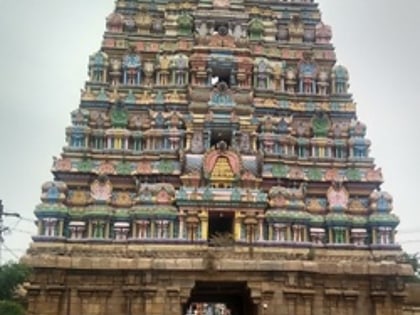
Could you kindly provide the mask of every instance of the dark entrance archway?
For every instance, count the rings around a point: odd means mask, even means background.
[[[197,281],[191,292],[191,296],[190,298],[184,307],[183,312],[184,315],[257,315],[257,307],[253,304],[251,299],[250,290],[247,286],[246,282],[235,282]]]
[[[210,241],[214,236],[228,235],[233,235],[233,229],[234,213],[232,212],[214,211],[209,212],[209,216],[208,235]]]

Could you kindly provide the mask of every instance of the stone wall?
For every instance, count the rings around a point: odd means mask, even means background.
[[[33,246],[24,261],[34,267],[35,273],[29,288],[29,315],[35,314],[40,315],[181,315],[190,299],[192,291],[197,281],[208,283],[246,283],[249,304],[254,309],[245,315],[310,315],[314,314],[355,315],[402,315],[404,300],[407,295],[409,301],[416,301],[417,288],[406,288],[405,281],[412,273],[411,268],[388,257],[391,253],[373,257],[364,251],[317,251],[273,249],[225,248],[205,248],[193,245],[180,247],[150,246],[146,249],[136,244],[122,251],[116,251],[112,245],[79,245],[37,245]],[[407,314],[417,314],[411,305],[405,309]]]
[[[407,292],[406,305],[404,309],[404,315],[420,315],[420,283],[412,283],[407,286]]]

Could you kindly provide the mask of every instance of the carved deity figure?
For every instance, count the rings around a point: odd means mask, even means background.
[[[287,240],[287,228],[288,228],[286,224],[275,223],[273,226],[274,233],[273,238],[274,241],[282,242]]]
[[[137,15],[136,14],[135,21],[137,25],[138,32],[141,34],[147,34],[151,31],[150,30],[152,23],[152,18],[145,7],[142,7]]]
[[[271,76],[272,70],[267,60],[265,59],[258,59],[256,62],[254,69],[255,77],[255,87],[261,89],[266,89],[270,87],[271,83]]]
[[[227,84],[224,82],[220,82],[215,89],[213,89],[209,103],[210,106],[235,106],[235,103],[231,94],[231,92],[228,88]]]
[[[262,38],[264,34],[265,28],[265,27],[262,21],[258,18],[253,18],[249,23],[248,27],[249,31],[249,35],[251,40],[257,40]]]
[[[70,233],[70,238],[73,239],[81,239],[84,237],[84,233],[86,229],[85,227],[86,223],[82,221],[72,221],[69,223]]]
[[[45,218],[41,220],[44,228],[44,232],[43,235],[49,237],[53,237],[57,236],[58,232],[57,234],[58,220],[55,218]]]
[[[310,231],[311,238],[313,243],[317,245],[323,245],[325,237],[325,229],[323,228],[311,228]]]
[[[191,142],[191,152],[194,153],[202,153],[204,149],[203,136],[202,132],[198,131],[196,132],[194,132]]]
[[[154,18],[152,21],[151,28],[151,32],[154,33],[160,34],[164,33],[164,25],[162,19],[158,18]]]
[[[124,16],[121,14],[116,12],[112,12],[106,19],[106,23],[107,31],[117,33],[119,33],[123,31],[124,20]]]
[[[265,135],[264,136],[262,140],[263,146],[263,151],[268,154],[272,153],[274,152],[274,148],[275,144],[274,137],[271,135],[267,135],[269,134]]]
[[[158,220],[154,223],[156,223],[156,238],[161,239],[166,239],[170,236],[168,235],[169,221],[167,220]]]
[[[107,81],[107,75],[109,63],[108,60],[108,55],[105,53],[100,51],[89,57],[90,58],[89,63],[89,76],[91,81],[95,82],[99,82],[103,83]]]
[[[295,93],[296,83],[296,71],[294,68],[290,67],[286,70],[285,79],[286,91],[287,93],[291,94]]]
[[[365,245],[365,242],[367,235],[366,229],[352,229],[351,232],[352,243],[357,246],[361,246]]]
[[[326,25],[322,22],[321,22],[317,24],[315,30],[316,43],[319,44],[326,44],[330,43],[332,36],[332,31],[330,26]]]
[[[377,230],[377,244],[382,245],[387,245],[392,244],[392,228],[390,227],[378,227]]]
[[[113,86],[117,86],[120,83],[121,73],[122,75],[121,71],[122,63],[120,59],[112,59],[111,62],[111,67],[110,71],[111,83]]]
[[[101,177],[101,178],[94,181],[91,186],[91,197],[95,200],[101,202],[105,202],[109,201],[112,195],[112,186],[111,182],[107,179]]]
[[[244,132],[246,133],[241,133],[240,144],[240,148],[241,152],[245,153],[249,153],[251,149],[250,137],[249,133]]]
[[[188,57],[182,54],[178,54],[172,58],[171,65],[173,80],[173,81],[176,85],[181,86],[187,84],[188,84],[188,66],[189,68],[188,61],[189,63]]]
[[[140,239],[144,239],[148,238],[148,231],[150,223],[148,220],[138,220],[137,222],[136,220],[137,226],[137,238]]]
[[[117,222],[113,224],[115,225],[114,226],[115,240],[122,241],[127,240],[129,231],[129,223],[125,222]]]
[[[123,84],[128,85],[139,85],[141,81],[141,63],[140,56],[136,55],[132,50],[129,54],[123,57]]]
[[[296,224],[292,225],[292,232],[293,242],[303,242],[304,240],[305,226],[303,225]]]
[[[310,54],[304,54],[304,58],[300,61],[298,65],[299,77],[299,92],[305,94],[316,94],[316,83],[317,71],[317,67]]]
[[[329,131],[331,127],[331,122],[327,114],[323,112],[317,112],[313,117],[311,120],[313,135],[314,133],[314,137],[327,137]]]
[[[304,32],[304,25],[299,15],[293,15],[290,22],[288,26],[289,40],[292,43],[301,43],[303,42]]]
[[[177,18],[178,30],[179,35],[190,35],[192,31],[193,25],[193,17],[190,15],[184,12]]]
[[[349,200],[349,194],[345,187],[339,185],[335,185],[330,187],[327,192],[327,197],[329,205],[330,210],[343,210],[347,209]]]
[[[332,230],[332,234],[333,238],[332,243],[337,244],[343,244],[347,243],[346,236],[346,228],[342,227],[333,227]]]
[[[152,84],[155,67],[155,66],[154,62],[150,61],[145,61],[143,67],[143,71],[145,78],[145,82],[143,83],[147,86],[151,86]]]
[[[318,95],[325,96],[327,95],[329,84],[329,76],[326,70],[321,70],[318,75],[317,87],[318,89]]]
[[[91,237],[94,238],[101,239],[105,238],[106,226],[106,222],[102,220],[95,220],[91,222],[92,229],[92,233]]]
[[[280,63],[275,63],[275,65],[273,67],[273,76],[274,90],[277,91],[284,92],[285,90],[285,82],[284,78],[285,74],[285,66],[286,66],[285,62],[278,62]]]
[[[338,65],[333,68],[331,76],[332,82],[332,94],[340,95],[349,93],[348,92],[348,83],[349,77],[348,70],[344,67],[340,65]]]

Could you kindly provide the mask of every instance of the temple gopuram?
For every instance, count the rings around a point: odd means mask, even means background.
[[[38,232],[23,260],[34,268],[34,274],[28,289],[28,315],[387,315],[416,314],[404,304],[410,293],[407,282],[413,272],[395,238],[399,218],[393,214],[392,196],[381,190],[382,173],[369,155],[370,142],[366,137],[366,125],[358,119],[354,100],[349,91],[349,74],[347,68],[338,64],[331,40],[333,30],[323,21],[317,4],[310,0],[194,0],[188,1],[150,0],[117,0],[114,12],[107,17],[102,46],[88,60],[88,79],[82,92],[79,106],[71,113],[71,125],[65,129],[66,144],[52,166],[53,180],[42,185],[41,202],[36,208]]]

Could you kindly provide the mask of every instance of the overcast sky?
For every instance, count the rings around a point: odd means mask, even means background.
[[[65,141],[65,129],[70,123],[70,112],[78,107],[81,89],[86,79],[88,56],[99,49],[105,25],[105,17],[113,10],[114,0],[0,0],[0,160],[0,195],[6,210],[19,212],[24,218],[33,219],[33,209],[39,202],[41,184],[53,178],[50,172],[53,156],[59,156]],[[418,161],[420,157],[420,29],[417,22],[420,9],[420,0],[387,1],[381,0],[319,0],[324,22],[333,27],[333,42],[336,48],[339,63],[349,67],[351,90],[358,105],[358,118],[368,125],[368,138],[373,142],[371,154],[383,171],[385,183],[382,187],[394,196],[394,211],[401,219],[399,238],[407,252],[420,252],[420,227],[419,190],[420,169]],[[12,233],[5,236],[6,246],[18,256],[23,254],[30,240],[30,233],[36,233],[32,222],[8,219],[6,223],[13,229]],[[12,259],[13,255],[6,250],[4,259]]]

